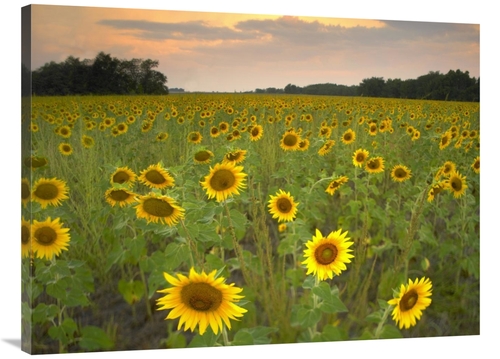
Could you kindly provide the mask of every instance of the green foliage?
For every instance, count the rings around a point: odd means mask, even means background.
[[[479,155],[479,137],[439,149],[441,135],[456,125],[458,130],[479,131],[479,109],[478,104],[347,97],[183,94],[174,96],[34,97],[32,122],[39,126],[38,132],[31,132],[33,143],[22,152],[48,158],[48,165],[28,173],[23,164],[23,178],[55,177],[67,182],[70,196],[59,206],[42,207],[32,200],[23,210],[23,216],[31,221],[59,217],[71,233],[70,247],[51,260],[23,258],[23,326],[24,336],[33,333],[35,352],[122,350],[128,331],[113,331],[113,327],[155,326],[155,301],[166,294],[157,291],[172,287],[164,275],[188,274],[191,268],[208,273],[215,271],[226,283],[243,289],[237,305],[248,310],[238,321],[231,319],[231,330],[214,336],[210,327],[204,335],[174,329],[178,322],[166,319],[164,332],[155,330],[154,338],[143,339],[149,347],[158,343],[169,348],[239,345],[473,334],[479,333],[479,176],[470,166]],[[173,226],[137,218],[137,203],[111,206],[104,197],[115,169],[126,165],[138,176],[147,167],[160,162],[175,179],[175,186],[153,190],[139,181],[114,186],[131,190],[137,197],[152,192],[174,198],[185,213]],[[341,275],[319,282],[303,265],[305,246],[318,229],[325,235],[339,229],[348,232],[354,256]],[[400,331],[392,320],[388,302],[408,279],[429,277],[433,284],[432,305],[426,309],[416,326]],[[200,183],[214,165],[235,149],[244,149],[245,189],[221,203],[209,198]],[[466,177],[467,188],[464,195],[456,199],[448,189],[441,192],[433,201],[427,201],[429,186],[446,177],[436,175],[444,163],[451,160]],[[279,189],[290,193],[298,204],[297,216],[290,222],[279,222],[269,214],[268,201]],[[365,167],[354,167],[352,155],[360,147],[385,160],[382,173],[368,173]],[[310,141],[307,151],[284,151],[279,144],[285,132],[292,128]],[[63,139],[55,131],[61,124],[71,124],[73,155],[64,157],[56,148]],[[224,122],[241,131],[241,139],[228,138],[229,132],[212,137],[209,130]],[[322,156],[317,153],[326,140],[317,133],[326,124],[331,127],[332,151]],[[395,182],[391,172],[398,163],[409,167],[412,175],[406,182]],[[115,135],[113,126],[98,128],[110,117],[117,123],[125,123],[133,115],[126,133]],[[193,156],[201,147],[215,154],[209,164],[194,163]],[[249,131],[253,122],[262,126],[264,135],[258,142],[251,141]],[[332,194],[325,192],[330,182],[343,175],[349,179]],[[353,144],[344,144],[341,138],[348,128],[357,133]],[[187,134],[198,130],[203,138],[199,145],[187,142]],[[96,144],[89,150],[80,144],[82,135],[92,136]],[[411,126],[421,133],[415,141],[406,131]],[[381,123],[391,123],[392,131],[380,132]],[[377,124],[377,133],[369,134],[369,122]],[[157,133],[168,133],[167,139],[156,141]],[[145,121],[152,124],[149,131],[141,130]],[[111,300],[112,310],[105,305]]]

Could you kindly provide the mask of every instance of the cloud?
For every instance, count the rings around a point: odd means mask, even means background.
[[[122,20],[105,19],[98,21],[98,24],[111,27],[115,29],[124,30],[129,30],[134,31],[135,36],[147,39],[166,40],[166,39],[183,40],[206,40],[210,41],[221,40],[247,40],[255,37],[254,35],[232,29],[228,27],[218,26],[211,26],[207,23],[202,21],[189,21],[177,23],[161,22],[156,22],[144,20]]]

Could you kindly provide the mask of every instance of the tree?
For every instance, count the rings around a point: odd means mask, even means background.
[[[168,94],[168,88],[166,87],[167,77],[160,72],[152,69],[158,67],[159,61],[147,59],[120,60],[100,51],[94,60],[83,60],[70,56],[62,63],[51,62],[32,72],[32,79],[33,93],[40,95],[76,95],[95,94],[99,95],[120,94]]]
[[[359,94],[363,96],[374,97],[379,97],[383,96],[385,82],[383,78],[379,77],[374,77],[370,78],[363,79],[359,86]]]

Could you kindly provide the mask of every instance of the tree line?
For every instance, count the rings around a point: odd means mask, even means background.
[[[443,74],[438,71],[432,71],[425,75],[420,76],[416,79],[403,80],[399,79],[388,79],[387,81],[380,77],[365,78],[358,86],[354,85],[350,86],[329,83],[309,85],[304,87],[301,87],[291,84],[286,85],[283,90],[274,88],[265,89],[256,89],[255,93],[276,93],[299,94],[343,96],[356,96],[377,97],[396,98],[419,99],[456,101],[479,102],[480,97],[479,90],[480,81],[474,77],[471,78],[468,71],[463,72],[459,69],[455,71],[451,70],[447,73]]]
[[[120,95],[143,94],[168,94],[167,77],[162,73],[156,70],[159,64],[158,60],[142,59],[122,60],[100,51],[94,59],[81,59],[70,56],[64,61],[59,63],[52,61],[33,71],[31,77],[32,94],[43,96],[80,95]]]

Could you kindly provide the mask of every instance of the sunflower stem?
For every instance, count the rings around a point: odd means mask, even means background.
[[[333,180],[334,176],[333,175],[325,178],[323,178],[315,182],[310,188],[308,194],[311,194],[313,188],[318,184],[324,181],[331,180]]]
[[[388,305],[384,312],[383,316],[376,329],[374,337],[375,339],[379,339],[382,332],[382,330],[387,319],[391,310],[393,307],[390,305]]]
[[[240,267],[244,278],[247,283],[251,285],[252,282],[249,274],[247,270],[242,251],[241,247],[238,242],[236,236],[235,230],[231,219],[229,208],[226,201],[225,200],[223,201],[227,216],[228,220],[229,228],[230,229],[233,243],[233,246],[237,256],[240,263]]]
[[[184,219],[180,219],[180,222],[186,234],[189,246],[191,247],[190,256],[191,267],[194,267],[194,262],[193,253],[195,254],[197,262],[197,264],[203,268],[199,255],[197,250],[196,245],[192,239],[183,220]]]
[[[224,346],[230,346],[230,343],[228,337],[227,330],[225,325],[223,325],[222,329],[221,333],[222,331],[223,342]]]

